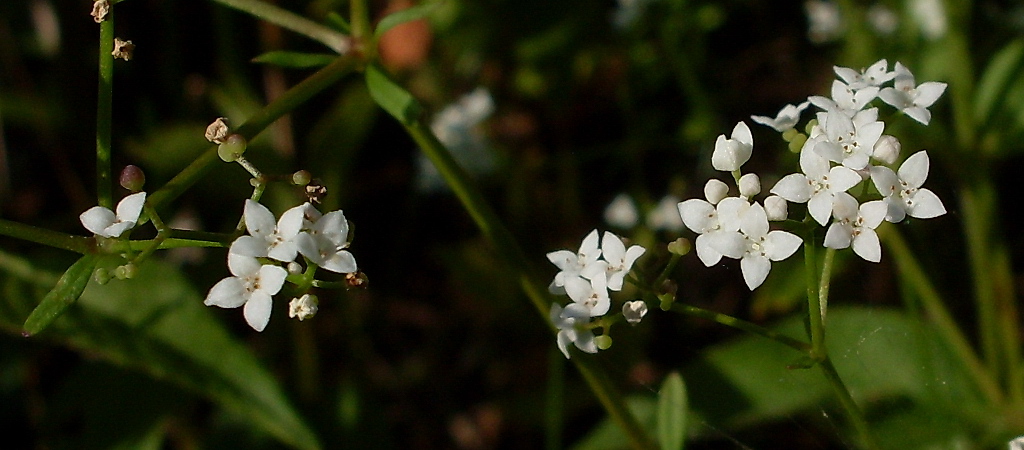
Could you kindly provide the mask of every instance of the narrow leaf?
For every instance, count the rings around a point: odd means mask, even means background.
[[[285,51],[271,51],[258,56],[252,60],[253,62],[273,65],[285,68],[302,69],[323,67],[334,61],[337,55]]]
[[[97,255],[87,254],[70,266],[57,282],[55,286],[40,302],[26,320],[23,326],[23,334],[27,337],[38,333],[46,328],[81,296],[89,282],[92,272],[97,262]]]
[[[684,448],[686,434],[688,406],[685,386],[682,376],[677,372],[672,372],[665,380],[660,390],[657,409],[657,437],[662,450],[675,450]]]
[[[398,25],[424,18],[438,6],[438,3],[431,3],[413,7],[396,12],[385,17],[380,21],[374,33],[375,37],[379,37],[392,28]]]
[[[339,14],[333,11],[328,13],[326,17],[326,21],[329,26],[333,27],[339,31],[344,34],[351,34],[351,26],[346,19]]]
[[[421,110],[420,106],[410,93],[389,78],[384,69],[374,64],[366,67],[366,81],[371,95],[377,104],[403,124],[410,125],[414,123]]]
[[[1010,83],[1018,78],[1024,61],[1024,41],[1016,40],[1007,45],[993,56],[980,79],[976,91],[974,110],[976,123],[982,126],[986,125],[1000,103],[1006,98],[1004,94],[1009,89]]]

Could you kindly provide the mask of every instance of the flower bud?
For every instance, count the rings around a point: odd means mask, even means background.
[[[692,248],[692,246],[689,240],[684,238],[679,238],[672,242],[667,246],[669,252],[680,256],[684,256],[690,252]]]
[[[301,265],[294,261],[290,261],[287,266],[287,270],[289,274],[299,274],[303,273],[303,269]]]
[[[232,134],[225,139],[218,147],[218,154],[223,161],[228,162],[233,162],[243,155],[247,146],[247,141],[243,136],[236,134]]]
[[[639,213],[632,199],[628,194],[622,193],[615,197],[612,201],[606,208],[604,212],[604,219],[608,224],[618,228],[627,229],[635,227],[639,220]]]
[[[93,277],[96,282],[100,285],[104,285],[108,283],[112,278],[110,272],[105,268],[97,268],[94,272]]]
[[[289,318],[297,318],[301,321],[314,317],[318,310],[318,298],[314,295],[306,294],[299,298],[294,298],[289,304]]]
[[[120,185],[131,192],[138,192],[142,191],[145,181],[145,174],[140,168],[134,165],[127,165],[122,171],[119,178]]]
[[[309,184],[312,179],[312,176],[310,172],[306,170],[300,170],[295,172],[292,176],[292,183],[297,186],[305,186]]]
[[[641,299],[636,301],[626,302],[623,306],[622,312],[627,322],[634,325],[639,323],[648,311],[646,304]]]
[[[595,337],[594,341],[597,347],[602,350],[606,350],[611,347],[612,343],[611,337],[606,335],[602,335]]]
[[[739,186],[740,194],[748,199],[753,197],[760,193],[761,189],[759,178],[755,173],[749,173],[742,176],[739,180]]]
[[[207,127],[205,134],[206,139],[211,142],[217,144],[223,143],[229,132],[229,128],[227,124],[227,119],[224,117],[219,117]]]
[[[793,128],[789,128],[782,132],[782,138],[787,142],[791,142],[800,132]]]
[[[808,140],[808,136],[804,134],[797,134],[788,144],[788,149],[793,153],[799,153],[807,141]]]
[[[769,221],[780,221],[788,219],[788,202],[783,198],[776,195],[768,196],[764,201],[764,206],[765,212]]]
[[[887,164],[893,164],[897,159],[901,150],[901,144],[897,138],[890,135],[882,135],[876,142],[873,148],[872,158]]]
[[[729,188],[725,183],[717,179],[710,179],[706,184],[704,188],[704,194],[709,203],[715,205],[727,196]]]

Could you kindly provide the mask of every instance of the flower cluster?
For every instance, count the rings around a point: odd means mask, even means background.
[[[762,191],[756,173],[741,174],[741,167],[752,155],[753,139],[747,124],[741,122],[736,125],[730,138],[719,136],[712,158],[713,168],[733,174],[740,195],[729,197],[729,185],[716,179],[709,180],[704,188],[706,200],[692,199],[679,203],[678,209],[685,225],[699,235],[696,240],[697,255],[706,266],[717,264],[723,256],[739,259],[746,284],[752,290],[760,286],[770,271],[770,262],[785,259],[794,254],[803,240],[795,234],[780,230],[769,231],[769,220],[779,221],[787,219],[788,202],[806,203],[808,216],[822,226],[828,226],[823,246],[835,249],[852,247],[857,256],[876,263],[882,255],[876,230],[883,220],[897,223],[906,217],[931,218],[946,213],[943,204],[935,194],[922,186],[928,175],[929,161],[926,151],[918,152],[906,159],[896,171],[887,166],[897,162],[902,144],[894,136],[882,135],[886,124],[878,119],[878,108],[870,106],[877,98],[926,126],[932,117],[928,109],[944,92],[946,84],[937,82],[915,83],[913,74],[899,62],[891,72],[884,59],[861,71],[835,66],[839,79],[833,82],[831,97],[813,96],[799,105],[786,105],[776,117],[752,116],[752,120],[779,131],[799,155],[800,172],[787,175],[775,184],[762,205],[752,199]],[[863,202],[849,192],[869,179],[881,198]],[[801,113],[812,105],[820,109],[803,134],[795,129]],[[868,192],[866,188],[854,192]]]
[[[248,235],[240,236],[231,244],[228,255],[228,266],[232,276],[223,279],[211,288],[204,303],[225,308],[235,308],[244,305],[244,318],[255,331],[262,331],[269,321],[272,307],[272,297],[281,290],[289,271],[297,272],[302,269],[295,260],[301,254],[307,263],[338,273],[353,273],[357,271],[356,260],[346,249],[348,245],[349,225],[341,210],[322,214],[308,202],[290,209],[277,220],[267,208],[253,200],[246,200],[243,214]],[[300,306],[292,306],[302,311],[292,313],[303,319],[315,313],[315,302],[305,297]]]
[[[592,319],[605,315],[610,309],[611,303],[609,291],[621,291],[625,277],[630,271],[634,263],[646,250],[637,244],[627,248],[619,237],[609,232],[605,232],[599,242],[598,230],[593,230],[584,240],[577,252],[563,250],[547,253],[548,259],[560,269],[548,289],[554,294],[568,294],[572,302],[563,308],[557,303],[552,305],[549,318],[558,330],[557,341],[560,349],[569,359],[568,344],[572,343],[583,352],[596,353],[599,347],[592,329]],[[623,305],[623,314],[630,323],[638,323],[648,309],[642,301],[628,302]]]

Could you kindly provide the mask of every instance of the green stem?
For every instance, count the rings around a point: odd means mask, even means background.
[[[672,310],[678,312],[716,322],[720,324],[734,328],[760,336],[778,342],[804,354],[811,355],[812,345],[750,322],[727,315],[692,306],[684,304],[676,304],[672,306]]]
[[[114,44],[114,11],[111,7],[105,21],[100,23],[100,31],[98,63],[98,87],[96,129],[96,178],[98,205],[113,209],[111,167],[112,106],[113,58],[112,51]]]
[[[804,248],[805,270],[807,281],[808,313],[808,320],[812,349],[810,357],[815,360],[820,361],[827,356],[827,351],[824,338],[825,336],[822,304],[820,294],[820,284],[817,276],[819,272],[817,268],[816,243],[813,231],[804,237]]]
[[[531,276],[531,266],[522,249],[476,188],[468,175],[457,163],[444,146],[420,119],[404,126],[409,134],[438,170],[486,238],[490,241],[518,279],[520,286],[546,322],[551,302],[545,287],[536,281],[537,277]],[[613,421],[622,428],[635,448],[655,448],[656,444],[647,434],[627,408],[622,395],[598,368],[592,359],[583,357],[571,359]]]
[[[35,243],[63,249],[82,254],[93,253],[96,248],[95,239],[72,235],[2,219],[0,219],[0,234]]]
[[[277,25],[320,42],[340,54],[345,54],[350,50],[351,46],[349,38],[343,34],[331,28],[266,2],[255,0],[213,0],[213,1],[242,12],[247,13],[267,22]]]
[[[827,316],[828,301],[829,295],[831,275],[836,249],[831,248],[827,248],[822,265],[821,277],[819,281],[819,287],[818,292],[820,311],[823,326]]]
[[[355,69],[357,62],[352,58],[343,56],[291,88],[252,116],[234,131],[250,141],[277,119],[293,110],[317,93],[326,89]],[[217,146],[213,146],[205,152],[160,189],[150,195],[148,203],[158,209],[179,196],[207,173],[220,159],[217,153]]]
[[[1009,355],[1002,354],[997,306],[993,283],[992,269],[989,265],[992,251],[990,236],[991,224],[989,220],[993,215],[994,189],[985,181],[979,179],[961,189],[961,212],[968,251],[977,311],[977,327],[984,361],[991,374],[1000,374],[1005,360]],[[1020,355],[1011,355],[1018,359]]]
[[[859,406],[857,405],[849,391],[840,377],[830,358],[826,354],[819,364],[826,378],[838,397],[843,408],[860,436],[862,447],[868,449],[880,449],[879,445],[875,440],[865,417]]]
[[[935,327],[939,334],[965,367],[983,396],[992,404],[1001,404],[1003,399],[998,383],[978,357],[950,314],[937,290],[931,282],[902,237],[894,226],[879,227],[878,233],[896,263],[900,279],[911,286],[921,301],[926,317]]]

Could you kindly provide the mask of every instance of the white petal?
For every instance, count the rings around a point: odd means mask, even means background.
[[[228,256],[228,266],[231,273],[237,277],[249,277],[256,276],[259,272],[262,266],[256,258],[233,253],[229,251]]]
[[[838,219],[855,220],[859,212],[859,206],[856,199],[852,195],[842,192],[835,195],[833,199],[833,216]]]
[[[574,340],[575,336],[574,330],[568,329],[563,329],[557,333],[557,345],[559,349],[564,355],[567,359],[571,359],[568,349],[568,345]]]
[[[705,197],[709,203],[713,205],[716,204],[727,196],[729,188],[727,184],[717,179],[712,178],[705,184],[704,191]]]
[[[123,222],[118,221],[104,229],[101,235],[108,237],[115,237],[119,236],[128,230],[134,227],[136,223],[131,221]]]
[[[866,228],[861,228],[860,232],[857,236],[853,238],[852,247],[856,254],[867,261],[879,263],[881,256],[881,249],[878,236],[874,230]]]
[[[923,107],[917,106],[913,106],[902,109],[902,111],[908,116],[920,123],[924,125],[928,125],[930,121],[931,116],[931,112],[927,109]]]
[[[718,224],[716,213],[716,208],[712,204],[700,199],[689,199],[678,204],[678,209],[682,220],[687,227],[692,231],[696,233],[704,233]]]
[[[821,225],[823,226],[827,224],[832,215],[832,205],[833,195],[827,192],[822,191],[812,197],[808,203],[808,211],[813,218]]]
[[[251,235],[264,238],[274,232],[276,228],[276,221],[271,211],[261,204],[250,199],[246,199],[243,213],[246,227]]]
[[[246,302],[249,298],[244,285],[239,278],[233,277],[227,277],[218,282],[212,287],[203,303],[208,306],[217,306],[223,308],[235,308],[240,306]]]
[[[612,233],[605,231],[603,237],[601,246],[601,250],[605,260],[613,266],[618,264],[624,260],[625,256],[625,247],[620,238]]]
[[[325,215],[316,222],[316,229],[320,230],[321,234],[337,246],[344,246],[347,244],[349,229],[347,220],[341,210],[336,210]]]
[[[245,305],[243,310],[243,314],[248,324],[255,330],[259,332],[264,330],[269,321],[272,310],[272,299],[270,295],[260,291],[256,291]]]
[[[282,287],[287,276],[287,271],[281,267],[274,265],[262,265],[258,272],[259,286],[259,290],[269,295],[273,295],[278,293]]]
[[[794,173],[784,177],[777,182],[770,192],[786,200],[797,203],[804,203],[809,200],[813,192],[806,176],[799,173]]]
[[[695,247],[699,258],[706,267],[710,267],[718,263],[721,259],[723,255],[709,245],[712,239],[710,239],[708,234],[698,235],[695,241]]]
[[[323,259],[320,254],[320,250],[315,239],[309,233],[301,232],[291,239],[298,252],[318,264],[322,263]],[[565,252],[571,255],[572,260],[576,259],[576,255],[564,250],[563,251],[548,253],[549,261],[553,257],[557,258],[563,255],[551,255],[555,253]],[[570,262],[566,261],[563,263],[567,264]],[[565,267],[558,267],[565,270]],[[555,264],[558,265],[557,261]]]
[[[146,197],[146,192],[139,192],[134,194],[127,196],[120,201],[116,207],[117,219],[121,221],[137,223],[144,206]]]
[[[817,180],[828,174],[830,166],[827,158],[821,155],[817,150],[817,146],[821,144],[828,144],[825,140],[817,143],[810,149],[801,150],[799,164],[800,162],[801,171],[810,178]],[[842,152],[837,148],[840,154]]]
[[[718,221],[721,229],[727,231],[734,231],[739,230],[742,223],[742,218],[745,213],[751,206],[747,200],[739,197],[730,197],[720,201],[716,208]]]
[[[289,262],[294,261],[297,255],[297,247],[294,242],[294,236],[291,240],[277,241],[271,244],[266,256],[281,262]]]
[[[743,257],[747,249],[746,239],[741,233],[733,231],[722,231],[708,234],[708,243],[715,251],[731,258],[738,259]]]
[[[239,237],[231,244],[229,252],[240,255],[252,257],[266,257],[268,253],[268,247],[266,239],[245,235]]]
[[[576,264],[578,259],[576,254],[567,250],[560,250],[547,253],[547,258],[557,267],[562,270],[565,270],[572,267]],[[301,248],[309,246],[305,244],[300,246],[300,253],[307,254]]]
[[[885,218],[888,211],[888,207],[885,201],[881,200],[874,200],[862,204],[859,209],[859,216],[862,218],[864,226],[873,229],[877,228]]]
[[[578,252],[579,260],[583,261],[585,265],[597,260],[597,258],[601,255],[601,251],[598,249],[599,241],[599,236],[598,232],[595,228],[586,236],[582,243]]]
[[[763,283],[770,271],[771,264],[768,258],[758,255],[748,255],[741,260],[741,268],[745,282],[751,291],[755,289]]]
[[[751,132],[749,127],[742,121],[737,123],[732,132],[731,138],[747,146],[753,146],[753,141]]]
[[[929,172],[929,158],[926,151],[922,150],[907,158],[900,167],[898,171],[899,179],[906,183],[910,188],[920,188],[926,180]]]
[[[104,234],[107,227],[111,226],[116,220],[115,214],[109,209],[101,206],[94,206],[80,215],[80,221],[87,230],[95,234],[107,237],[115,237],[118,235],[110,236]]]
[[[765,245],[766,255],[771,261],[781,261],[793,255],[803,243],[803,239],[792,233],[780,230],[775,230],[767,233]]]
[[[309,204],[304,204],[291,208],[283,213],[278,222],[276,228],[276,233],[283,238],[287,240],[297,235],[304,225],[305,219],[305,212]]]
[[[353,255],[347,251],[342,250],[335,253],[324,260],[321,267],[327,270],[338,273],[353,273],[357,271],[357,265]]]
[[[755,202],[751,207],[747,209],[742,218],[741,229],[745,235],[753,239],[759,239],[767,235],[769,227],[767,216],[762,206]]]
[[[873,166],[870,170],[872,180],[876,188],[882,196],[887,197],[893,195],[898,188],[900,184],[899,178],[892,170],[887,167],[881,166]]]
[[[582,351],[593,354],[598,352],[598,347],[596,346],[595,337],[592,331],[587,330],[585,331],[578,331],[576,334],[576,338],[574,341],[575,346]]]
[[[906,216],[906,206],[903,202],[902,199],[897,196],[889,196],[884,199],[888,208],[887,209],[887,214],[885,220],[893,223],[897,223],[903,220]]]
[[[940,82],[926,82],[916,87],[917,95],[914,100],[915,105],[926,108],[932,105],[944,92],[948,84]]]
[[[824,246],[828,248],[841,249],[849,247],[852,239],[852,228],[848,225],[837,223],[832,223],[828,229],[824,241]]]
[[[946,210],[938,196],[928,189],[919,189],[912,198],[913,204],[907,212],[912,217],[923,219],[938,217],[946,213]]]
[[[564,287],[568,295],[573,301],[578,303],[586,301],[593,293],[593,287],[590,281],[577,276],[578,277],[569,277],[564,280]]]
[[[860,175],[855,171],[847,167],[841,166],[836,166],[831,169],[829,173],[829,178],[830,188],[832,192],[840,192],[848,190],[862,181]]]

